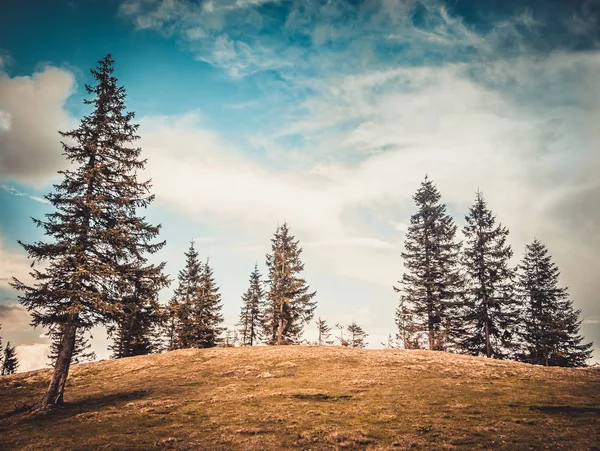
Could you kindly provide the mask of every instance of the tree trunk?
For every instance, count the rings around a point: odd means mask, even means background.
[[[283,317],[284,312],[284,308],[285,300],[281,300],[283,301],[280,304],[279,319],[279,323],[277,333],[277,345],[281,345],[282,343],[283,333],[285,328],[287,324],[287,320]]]
[[[76,339],[77,326],[71,323],[66,325],[63,330],[63,334],[60,342],[58,355],[55,364],[54,372],[46,393],[42,399],[37,403],[33,410],[36,411],[45,411],[63,404],[63,399],[64,389],[67,378]]]

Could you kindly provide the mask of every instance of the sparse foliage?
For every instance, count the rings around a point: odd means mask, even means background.
[[[347,326],[348,338],[348,343],[349,347],[356,348],[364,348],[367,344],[364,339],[369,335],[354,321],[349,325]]]
[[[317,328],[318,332],[318,339],[317,344],[320,346],[333,344],[333,341],[329,339],[331,335],[331,327],[327,324],[325,320],[320,317],[318,317],[316,321]]]
[[[302,250],[299,246],[299,242],[290,233],[288,225],[285,223],[278,227],[272,240],[272,253],[267,255],[268,283],[267,301],[264,318],[264,333],[266,342],[271,345],[296,344],[301,341],[304,326],[311,321],[317,304],[313,299],[317,292],[310,292],[307,283],[300,275],[305,267],[300,258]]]
[[[238,324],[239,332],[241,336],[241,344],[244,346],[252,346],[258,343],[261,337],[261,333],[264,322],[264,318],[263,314],[264,308],[264,299],[265,295],[262,287],[261,276],[256,263],[254,269],[250,276],[249,287],[242,297],[242,305]]]

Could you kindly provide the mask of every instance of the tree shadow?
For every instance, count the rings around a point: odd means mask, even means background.
[[[562,406],[534,406],[530,408],[533,410],[539,410],[545,413],[552,414],[559,414],[563,413],[570,414],[580,414],[591,413],[600,414],[600,407],[584,407]]]
[[[97,412],[109,407],[118,407],[129,402],[147,397],[151,392],[147,390],[136,390],[98,395],[93,395],[70,402],[66,402],[61,406],[54,408],[49,411],[37,414],[28,414],[34,404],[18,406],[12,411],[5,414],[2,418],[8,418],[16,416],[20,414],[25,414],[19,420],[22,422],[37,422],[53,421],[61,419],[66,419],[78,415],[88,413]]]

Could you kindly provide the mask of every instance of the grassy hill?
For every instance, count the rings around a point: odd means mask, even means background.
[[[22,412],[23,406],[40,398],[50,377],[49,369],[0,378],[0,448],[33,450],[96,449],[128,450],[169,449],[185,450],[282,449],[545,449],[600,450],[600,370],[547,368],[429,351],[361,350],[332,347],[287,347],[223,348],[177,351],[164,354],[73,366],[66,392],[66,406],[47,415],[31,417]]]

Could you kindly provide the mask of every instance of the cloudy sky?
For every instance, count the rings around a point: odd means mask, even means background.
[[[49,211],[42,197],[58,179],[55,171],[65,168],[57,131],[71,129],[87,111],[82,101],[90,67],[109,51],[116,60],[116,75],[128,91],[127,107],[137,113],[148,177],[153,179],[156,201],[147,213],[152,222],[162,224],[167,246],[156,257],[173,277],[181,267],[189,240],[195,240],[201,257],[210,256],[223,297],[226,322],[231,326],[236,322],[242,293],[255,262],[263,269],[273,231],[285,219],[303,247],[307,281],[318,293],[318,313],[332,323],[358,321],[370,335],[368,341],[373,348],[395,331],[393,317],[398,298],[391,288],[404,270],[400,254],[407,223],[415,208],[411,197],[426,173],[435,181],[459,226],[479,187],[500,221],[510,229],[516,264],[526,244],[536,237],[548,245],[584,321],[581,331],[596,344],[595,360],[600,360],[600,177],[600,1],[369,0],[365,1],[193,0],[25,1],[7,0],[0,16],[0,309],[1,337],[15,343],[25,371],[45,365],[48,342],[41,330],[33,330],[7,281],[13,274],[25,278],[29,265],[16,240],[28,242],[43,237],[30,220]],[[108,357],[103,330],[95,330],[94,347],[101,358]],[[171,290],[165,290],[161,299],[167,302]]]

